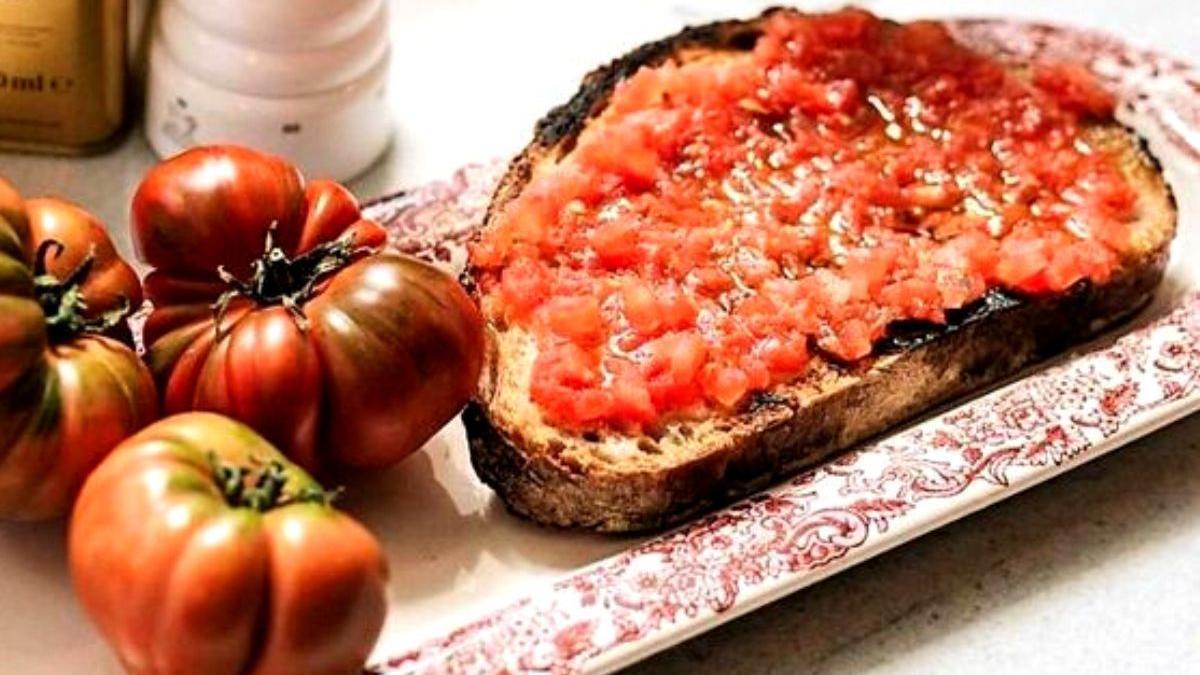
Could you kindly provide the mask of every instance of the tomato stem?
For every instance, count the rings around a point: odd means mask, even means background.
[[[247,298],[262,306],[281,304],[291,313],[300,330],[308,330],[308,320],[301,307],[314,294],[318,282],[327,275],[344,267],[366,249],[354,245],[353,232],[347,232],[337,239],[319,245],[292,258],[274,242],[278,224],[274,221],[267,230],[263,255],[251,263],[251,274],[248,281],[241,280],[223,266],[218,267],[217,274],[228,288],[213,305],[217,335],[221,337],[221,327],[225,312],[230,302],[237,297]]]
[[[209,460],[213,470],[213,475],[227,503],[234,508],[248,508],[261,512],[266,512],[286,505],[300,503],[318,503],[328,505],[337,497],[340,491],[326,491],[313,484],[289,493],[285,491],[288,480],[287,470],[279,461],[272,461],[265,465],[248,467],[223,463],[212,454]]]
[[[65,247],[58,240],[48,239],[39,244],[34,261],[34,284],[36,296],[44,314],[49,338],[52,343],[59,344],[83,334],[102,334],[107,332],[126,317],[131,308],[128,298],[122,297],[119,306],[91,319],[87,315],[88,306],[82,291],[82,286],[93,269],[95,261],[94,252],[89,252],[88,256],[63,279],[59,279],[48,271],[48,260],[60,256]]]

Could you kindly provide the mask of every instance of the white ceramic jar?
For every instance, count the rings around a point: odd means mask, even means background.
[[[393,132],[386,92],[390,54],[385,0],[164,0],[152,40],[146,107],[146,136],[158,154],[167,157],[193,145],[224,142],[239,143],[289,157],[309,175],[345,180],[363,171],[385,150]]]

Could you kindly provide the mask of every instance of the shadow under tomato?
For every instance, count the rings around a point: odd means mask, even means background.
[[[429,453],[439,450],[436,438],[429,446],[396,466],[383,471],[346,477],[345,491],[336,506],[358,518],[379,539],[388,560],[393,597],[398,600],[440,590],[461,574],[470,573],[480,553],[474,545],[477,518],[468,512],[464,513],[436,476]]]
[[[1008,648],[990,642],[1033,630],[1045,616],[1072,610],[1054,605],[1053,598],[1089,590],[1088,584],[1122,575],[1121,590],[1088,610],[1106,627],[1089,639],[1122,641],[1122,633],[1139,629],[1143,646],[1149,638],[1136,623],[1149,624],[1156,595],[1177,612],[1145,630],[1193,642],[1200,620],[1194,613],[1179,615],[1179,607],[1195,596],[1197,577],[1193,560],[1184,564],[1200,518],[1200,416],[1193,416],[1115,453],[858,566],[635,666],[629,673],[751,672],[848,673],[883,667],[901,672],[922,672],[938,662],[946,669],[968,649],[979,658],[1002,658]],[[1059,640],[1073,659],[1089,647],[1079,639],[1081,618],[1071,617],[1075,629],[1045,638],[1045,644],[1024,646],[1026,651],[1053,647]],[[1159,574],[1177,567],[1179,574],[1145,586],[1146,595],[1135,604],[1131,596],[1135,581],[1141,588],[1143,571],[1132,560],[1153,560]],[[1139,619],[1120,613],[1121,603],[1137,606]],[[1107,655],[1094,654],[1090,663],[1097,666]],[[981,669],[981,661],[961,665]],[[1043,668],[1059,662],[1040,660]],[[1139,660],[1149,672],[1156,668]]]
[[[65,517],[41,522],[0,522],[0,549],[4,552],[4,570],[9,573],[20,567],[21,572],[55,582],[68,583],[66,544],[67,523]]]
[[[91,664],[93,673],[118,673],[115,662],[87,620],[72,590],[66,559],[66,519],[59,520],[39,523],[0,523],[0,600],[3,604],[0,615],[0,672],[36,675],[71,672],[82,662]]]

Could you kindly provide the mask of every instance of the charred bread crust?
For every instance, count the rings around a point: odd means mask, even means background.
[[[1082,341],[1132,316],[1148,301],[1163,275],[1165,252],[1102,287],[1084,286],[1065,296],[1013,303],[943,332],[938,337],[882,357],[854,384],[836,391],[817,405],[800,405],[786,392],[772,392],[731,423],[743,433],[733,434],[731,446],[654,474],[605,474],[560,461],[551,448],[528,449],[493,424],[478,402],[472,402],[464,413],[473,465],[481,478],[498,493],[512,511],[542,523],[612,532],[628,532],[658,529],[752,492],[877,434],[940,403],[968,393]]]
[[[472,462],[478,475],[495,490],[512,511],[544,524],[617,532],[656,530],[760,489],[946,401],[978,389],[1093,336],[1132,316],[1148,302],[1163,276],[1175,222],[1174,202],[1154,159],[1139,139],[1114,123],[1093,130],[1096,142],[1119,144],[1128,176],[1140,186],[1152,209],[1134,255],[1109,282],[1098,286],[1082,285],[1054,297],[1024,298],[995,291],[942,326],[899,326],[873,357],[851,367],[826,362],[812,378],[756,395],[744,411],[717,421],[715,429],[686,460],[645,471],[580,460],[557,436],[544,437],[494,411],[501,345],[491,329],[481,394],[464,412]],[[490,204],[484,225],[525,186],[538,163],[565,155],[586,123],[602,110],[617,83],[643,66],[659,64],[686,52],[752,49],[763,20],[778,8],[750,21],[725,21],[687,29],[674,36],[643,46],[586,76],[577,95],[538,122],[532,143],[511,163]],[[604,443],[584,436],[571,444]],[[647,453],[654,453],[654,439],[645,439]]]
[[[533,166],[551,152],[566,153],[572,149],[578,136],[589,120],[603,110],[617,84],[643,67],[659,65],[689,49],[701,48],[710,51],[749,51],[762,33],[761,22],[774,13],[783,10],[771,7],[758,18],[750,20],[726,20],[687,28],[676,34],[641,46],[586,75],[577,93],[565,103],[554,108],[535,124],[533,140],[511,163],[500,181],[485,217],[485,222],[489,221],[495,212],[516,196],[531,177]]]

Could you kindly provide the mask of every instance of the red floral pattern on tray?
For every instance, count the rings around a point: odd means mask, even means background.
[[[405,191],[373,201],[365,206],[366,215],[388,226],[389,245],[398,250],[435,263],[456,274],[462,271],[467,261],[466,244],[480,224],[494,188],[506,165],[498,160],[488,163],[470,165],[459,170],[447,181],[435,182],[414,190]]]
[[[1114,345],[1036,375],[874,445],[862,448],[785,484],[604,561],[410,653],[392,658],[376,668],[381,673],[436,672],[463,673],[522,672],[568,673],[582,671],[589,662],[614,649],[727,610],[742,596],[770,592],[772,585],[802,585],[802,577],[851,554],[891,529],[910,528],[915,532],[931,516],[924,503],[958,497],[967,490],[1003,492],[1037,481],[1042,470],[1075,460],[1129,424],[1133,417],[1196,394],[1200,376],[1200,295],[1193,295],[1166,318],[1122,338]]]
[[[618,666],[642,643],[653,640],[661,646],[744,603],[775,597],[914,537],[969,500],[979,505],[996,501],[1117,446],[1114,435],[1132,427],[1172,418],[1182,405],[1200,402],[1200,294],[1191,294],[1164,317],[1104,347],[1072,359],[805,473],[779,486],[574,573],[537,593],[370,669],[377,673],[572,673]],[[1092,32],[992,21],[961,21],[952,25],[963,40],[1003,58],[1083,61],[1111,83],[1144,119],[1157,126],[1164,141],[1191,158],[1200,160],[1200,79],[1193,70],[1172,59],[1129,48],[1112,38]],[[466,243],[483,214],[489,192],[503,167],[491,163],[462,170],[453,180],[377,203],[370,209],[392,229],[394,245],[461,270]]]

